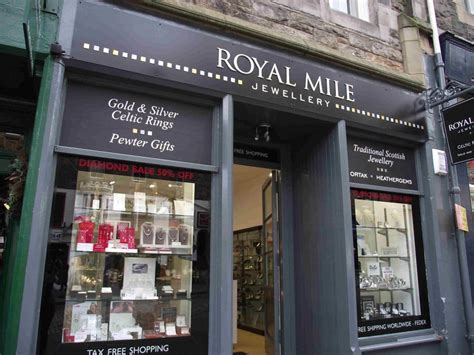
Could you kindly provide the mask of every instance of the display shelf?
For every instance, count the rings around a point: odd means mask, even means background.
[[[187,218],[194,218],[194,215],[178,214],[168,213],[144,212],[125,210],[120,211],[118,210],[98,208],[97,209],[89,207],[78,206],[74,207],[74,211],[75,210],[74,214],[76,215],[81,213],[75,213],[79,210],[95,212],[113,213],[120,214],[124,214],[144,216],[163,217],[174,219],[174,218],[178,219]]]
[[[407,288],[360,288],[361,292],[365,292],[382,291],[410,291],[414,289],[410,287],[405,287]]]
[[[160,250],[143,250],[143,248],[133,249],[106,248],[104,252],[99,251],[87,250],[71,250],[70,254],[71,253],[77,255],[93,254],[106,255],[124,255],[133,254],[136,256],[145,256],[149,255],[168,256],[184,256],[188,257],[192,255],[190,252],[185,253],[181,250],[190,249],[188,250],[192,251],[192,247],[186,247],[176,248],[174,247],[170,249],[176,249],[182,252],[176,252],[165,250],[166,249]]]
[[[405,228],[392,227],[374,226],[368,226],[356,225],[355,228],[362,229],[379,229],[394,230],[399,232],[402,233],[406,232],[408,230]]]
[[[158,333],[151,331],[144,331],[143,334],[143,338],[146,339],[168,338],[175,338],[188,336],[190,335],[190,331],[186,334],[167,335],[166,334]]]
[[[144,298],[138,299],[140,298],[130,299],[122,298],[119,296],[111,296],[113,297],[101,298],[96,297],[92,298],[88,297],[86,298],[82,298],[66,297],[65,302],[70,303],[93,302],[108,302],[125,301],[129,302],[138,301],[142,302],[143,301],[162,303],[172,302],[185,301],[191,302],[192,298],[188,297],[184,298],[156,298],[152,298],[148,299]]]
[[[374,259],[394,258],[398,259],[407,260],[407,262],[410,258],[409,256],[397,255],[358,255],[359,258],[366,259]]]

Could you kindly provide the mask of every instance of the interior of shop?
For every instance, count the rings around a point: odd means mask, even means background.
[[[11,55],[2,54],[0,57],[2,64],[0,68],[0,115],[0,239],[0,279],[3,271],[7,268],[6,261],[7,240],[14,231],[13,225],[18,224],[21,213],[21,203],[26,175],[27,155],[30,134],[33,124],[39,80],[28,75],[26,59]],[[7,222],[11,222],[9,228]]]
[[[322,121],[304,118],[295,111],[286,112],[242,102],[236,102],[234,106],[234,140],[234,162],[241,165],[234,165],[233,181],[234,185],[233,198],[234,263],[235,299],[236,331],[234,335],[234,355],[269,355],[277,352],[273,344],[280,342],[275,338],[274,329],[280,318],[275,312],[281,305],[275,297],[274,285],[265,288],[266,280],[275,279],[270,268],[276,264],[267,265],[269,261],[275,262],[272,251],[273,247],[267,240],[275,241],[272,235],[272,217],[263,217],[264,204],[271,206],[271,201],[264,202],[263,188],[270,178],[273,169],[280,170],[283,162],[289,163],[283,155],[304,151],[309,147],[304,144],[308,143],[312,145],[327,134],[329,126]],[[236,148],[240,143],[270,151],[276,151],[276,159],[272,160],[245,159],[236,153]],[[272,306],[267,306],[271,302]]]
[[[234,165],[233,172],[234,185],[233,192],[233,228],[234,232],[233,253],[233,274],[236,298],[237,303],[234,308],[237,324],[237,333],[234,337],[234,354],[265,355],[265,340],[264,336],[266,319],[265,314],[264,287],[265,279],[264,257],[263,218],[262,193],[265,183],[271,178],[272,170],[258,167],[239,165]]]

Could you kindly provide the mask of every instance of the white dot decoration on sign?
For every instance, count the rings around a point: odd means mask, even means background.
[[[136,54],[130,54],[124,51],[120,51],[116,49],[111,49],[107,47],[103,47],[86,42],[84,42],[82,48],[85,50],[93,51],[105,55],[111,55],[138,62],[149,65],[157,65],[164,68],[172,70],[179,71],[193,75],[198,75],[211,80],[218,80],[233,84],[241,85],[245,84],[243,80],[203,70],[165,61]],[[343,111],[348,112],[367,119],[374,119],[414,128],[414,129],[423,130],[425,129],[424,125],[417,124],[384,115],[380,113],[376,113],[363,110],[359,108],[335,103],[335,108]]]
[[[348,111],[357,115],[361,117],[364,117],[369,119],[373,119],[380,120],[396,124],[410,127],[421,130],[425,129],[423,125],[413,123],[387,116],[383,115],[383,114],[366,111],[359,108],[343,105],[336,103],[334,108],[344,111]]]
[[[145,135],[149,136],[153,136],[153,132],[149,130],[145,130],[136,128],[132,128],[132,133],[135,134]]]
[[[103,54],[118,56],[122,58],[150,65],[158,65],[158,66],[173,70],[180,71],[194,75],[199,75],[209,79],[223,81],[233,83],[231,84],[243,85],[243,80],[232,77],[223,76],[223,75],[182,65],[152,58],[135,54],[130,54],[127,52],[91,44],[84,41],[82,48],[85,50],[91,50]]]

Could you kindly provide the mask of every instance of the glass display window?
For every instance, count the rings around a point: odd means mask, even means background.
[[[97,347],[103,349],[99,342],[111,347],[117,341],[131,341],[138,346],[169,346],[170,339],[182,339],[189,346],[179,349],[200,349],[207,354],[209,263],[209,226],[198,222],[198,215],[210,214],[210,174],[131,163],[61,156],[58,161],[54,196],[61,196],[61,200],[53,202],[52,219],[44,286],[41,322],[49,330],[47,335],[40,334],[41,352],[45,354],[74,353],[75,345],[86,342],[89,349],[94,349],[93,343],[98,343]],[[58,221],[57,215],[62,216],[62,221]]]
[[[353,235],[354,241],[359,333],[360,336],[367,336],[426,328],[430,326],[421,230],[419,223],[419,211],[417,198],[414,196],[364,190],[352,189]]]

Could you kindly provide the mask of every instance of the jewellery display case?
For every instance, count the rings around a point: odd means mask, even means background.
[[[261,226],[238,231],[234,231],[233,248],[233,255],[234,259],[233,264],[233,274],[234,280],[237,280],[238,326],[241,328],[263,334],[265,317],[264,316],[264,299],[263,295],[264,285],[264,264],[263,262],[264,248],[262,237],[262,228]]]
[[[193,265],[198,262],[195,250],[199,229],[195,223],[197,212],[209,211],[209,188],[210,180],[206,174],[121,163],[64,157],[59,164],[74,165],[74,169],[63,172],[69,188],[60,187],[66,193],[65,216],[71,220],[70,232],[63,236],[69,247],[67,278],[64,283],[64,309],[61,339],[61,344],[106,341],[172,338],[192,337],[193,305],[193,284],[200,281],[198,275],[193,275]],[[200,292],[208,303],[208,289],[198,285]],[[202,309],[202,296],[198,296],[199,304]],[[198,191],[203,185],[206,190]],[[201,197],[196,201],[196,193]]]
[[[352,190],[354,223],[354,238],[359,308],[359,324],[381,324],[389,321],[415,318],[426,314],[427,310],[426,289],[426,283],[423,273],[424,268],[421,239],[414,218],[414,200],[412,196],[356,190]]]

